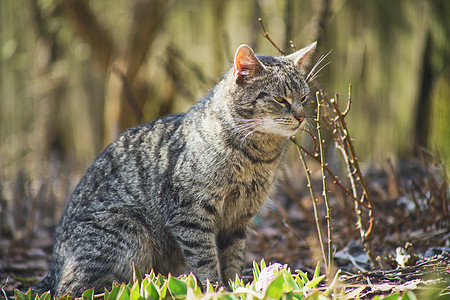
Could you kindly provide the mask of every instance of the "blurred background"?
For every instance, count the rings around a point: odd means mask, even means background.
[[[290,41],[299,49],[318,39],[318,47],[311,64],[332,50],[320,66],[330,63],[319,72],[317,82],[330,98],[339,92],[341,108],[345,108],[349,83],[353,87],[351,111],[346,118],[357,154],[365,169],[390,161],[396,163],[416,155],[418,149],[426,148],[447,163],[450,159],[450,1],[446,0],[310,0],[188,0],[0,0],[0,236],[23,240],[39,237],[47,239],[41,275],[46,270],[51,246],[51,232],[76,184],[96,156],[125,129],[168,114],[185,111],[208,92],[232,64],[235,49],[242,43],[249,44],[258,54],[281,55],[263,36],[258,17],[262,18],[272,40],[287,53],[293,52]],[[309,203],[301,165],[294,155],[295,162],[286,173],[291,179],[290,196],[300,191]],[[399,193],[391,193],[384,184],[377,187],[382,199],[399,198]],[[32,266],[13,265],[28,272]],[[448,189],[443,182],[444,204]],[[307,135],[302,135],[304,145],[309,143]],[[350,221],[349,232],[355,233]],[[33,259],[34,252],[24,260]]]
[[[126,128],[153,120],[162,115],[185,111],[208,91],[231,65],[235,49],[242,43],[248,43],[259,54],[280,55],[264,37],[258,19],[262,19],[270,36],[279,47],[290,53],[289,40],[300,48],[318,38],[318,47],[313,63],[322,55],[333,50],[323,63],[332,62],[320,72],[317,81],[330,98],[337,92],[346,103],[348,84],[353,84],[353,105],[348,121],[361,161],[380,161],[389,156],[401,157],[413,154],[418,144],[436,150],[448,161],[450,157],[450,20],[450,2],[445,0],[360,1],[352,0],[297,1],[291,0],[218,0],[214,1],[120,0],[1,0],[0,8],[0,178],[6,179],[17,176],[17,171],[22,170],[33,178],[47,174],[49,160],[61,161],[82,172],[102,149]]]

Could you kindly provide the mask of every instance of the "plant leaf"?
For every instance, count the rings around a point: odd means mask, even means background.
[[[320,261],[319,261],[316,266],[314,274],[313,279],[316,279],[320,274]]]
[[[214,293],[215,291],[213,286],[207,277],[206,289],[206,293]]]
[[[94,288],[92,288],[87,290],[82,293],[82,299],[85,300],[93,300],[94,298]]]
[[[68,293],[62,296],[57,298],[57,300],[72,300],[72,294],[73,293],[69,292]]]
[[[187,294],[187,284],[184,282],[176,278],[169,274],[168,282],[168,286],[169,290],[172,294],[172,295],[177,297],[182,296]]]
[[[45,292],[39,297],[39,300],[51,300],[51,295],[49,291]]]
[[[129,300],[130,298],[130,294],[131,292],[129,286],[125,284],[122,284],[119,291],[117,296],[116,299],[119,300]]]
[[[283,293],[283,286],[285,281],[284,278],[284,272],[279,272],[269,285],[266,290],[265,293],[264,298],[280,299]]]
[[[160,298],[163,299],[166,297],[168,287],[168,283],[166,280],[162,286],[161,285],[160,292]]]
[[[321,275],[323,276],[320,276],[308,282],[306,285],[307,288],[316,288],[316,287],[318,284],[319,283],[324,279],[326,275]]]
[[[145,299],[152,299],[156,300],[160,298],[160,293],[159,289],[156,284],[152,281],[151,281],[144,287],[143,291],[144,295],[143,295]]]
[[[105,299],[107,300],[111,300],[116,299],[117,296],[119,292],[120,288],[120,287],[117,283],[113,283],[111,291],[109,293],[108,297],[106,297],[106,292],[105,295]]]
[[[21,290],[16,289],[14,290],[15,296],[15,298],[19,300],[30,300],[31,298],[31,289],[28,290],[25,294],[20,291]]]
[[[261,266],[261,270],[266,268],[266,264],[264,259],[261,259],[261,264],[260,262]]]
[[[296,283],[292,275],[289,271],[285,270],[283,273],[283,275],[285,282],[285,290],[286,292],[290,292],[296,289],[299,289],[299,287]]]
[[[129,299],[132,300],[143,300],[143,297],[139,294],[140,293],[134,290],[130,290],[130,295]]]
[[[138,281],[139,283],[139,287],[140,285],[143,277],[141,272],[140,271],[136,266],[134,262],[132,262],[133,272],[133,282],[134,282]]]
[[[255,290],[244,287],[238,287],[234,292],[235,294],[239,294],[242,298],[246,299],[246,296],[249,295],[258,299],[263,299],[264,297],[263,295],[255,291]]]
[[[255,281],[259,279],[260,271],[259,267],[255,260],[253,262],[253,277]]]

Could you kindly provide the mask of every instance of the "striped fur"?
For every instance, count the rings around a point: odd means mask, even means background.
[[[128,282],[132,277],[132,261],[141,271],[149,272],[152,268],[161,273],[175,272],[184,262],[204,284],[207,279],[224,284],[241,272],[245,255],[245,238],[251,219],[269,197],[288,137],[296,133],[304,118],[304,107],[309,90],[303,78],[302,63],[314,48],[286,57],[255,56],[250,48],[244,45],[237,50],[234,66],[208,95],[185,113],[167,116],[150,123],[127,130],[97,157],[76,188],[56,230],[50,273],[32,289],[39,293],[49,290],[57,296],[72,291],[76,296],[92,286],[100,292],[113,281]]]

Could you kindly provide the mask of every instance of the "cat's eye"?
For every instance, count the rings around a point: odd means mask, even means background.
[[[300,99],[301,103],[303,103],[307,100],[307,96],[305,95]]]
[[[276,96],[273,97],[275,101],[282,105],[286,106],[290,106],[290,104],[286,98],[282,97],[274,97]]]

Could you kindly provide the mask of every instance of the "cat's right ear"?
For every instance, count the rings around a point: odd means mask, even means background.
[[[288,59],[293,60],[295,64],[299,66],[302,70],[303,69],[308,66],[310,57],[311,57],[315,50],[317,45],[317,40],[309,45],[285,57]]]
[[[263,66],[256,56],[253,51],[249,46],[243,44],[238,47],[235,56],[234,61],[234,65],[233,74],[237,82],[242,82],[254,76],[257,72],[263,68]]]

